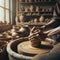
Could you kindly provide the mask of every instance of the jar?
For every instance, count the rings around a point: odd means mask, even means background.
[[[34,20],[34,23],[37,23],[38,22],[36,17]]]
[[[29,6],[26,6],[25,9],[26,12],[30,11],[29,10]]]
[[[29,0],[29,2],[32,2],[32,0]]]
[[[33,11],[34,7],[33,9],[33,5],[30,6],[30,11]]]
[[[25,20],[24,14],[23,16],[22,13],[19,17],[20,22],[24,22]]]
[[[39,20],[41,23],[44,22],[44,17],[42,15],[39,19]]]
[[[39,11],[39,7],[37,5],[36,10],[37,13]]]
[[[21,35],[22,37],[26,37],[30,34],[30,30],[28,26],[21,25],[21,27],[17,33]]]
[[[46,11],[44,10],[46,9],[42,8],[42,12]]]

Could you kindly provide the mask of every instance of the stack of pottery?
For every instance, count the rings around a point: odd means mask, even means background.
[[[15,31],[22,37],[27,37],[29,35],[30,31],[30,29],[26,26],[21,25],[21,29],[20,27],[19,31]]]

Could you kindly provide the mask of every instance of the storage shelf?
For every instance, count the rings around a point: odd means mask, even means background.
[[[44,3],[42,4],[53,3],[57,3],[54,1],[50,2],[46,1],[48,2],[18,2],[21,4],[37,4]]]
[[[27,2],[28,1],[27,3],[26,1],[26,0],[18,0],[18,2],[17,4],[16,4],[18,8],[17,9],[17,13],[16,13],[19,17],[21,14],[25,16],[26,20],[25,18],[26,21],[32,20],[36,18],[37,20],[41,17],[39,16],[44,16],[44,18],[48,18],[46,17],[51,18],[53,17],[53,11],[55,7],[56,3],[56,0],[48,0],[50,1],[46,0],[46,3],[45,0],[41,0],[42,1],[38,2],[39,0],[36,0],[36,3],[35,0],[31,0],[33,2],[29,2],[29,1],[30,0],[27,0]],[[32,25],[40,25],[40,23],[34,24],[33,22]],[[30,23],[23,23],[25,24],[29,24]],[[38,5],[38,9],[37,7]],[[20,2],[21,1],[23,1],[21,2]],[[31,8],[31,9],[30,10],[30,8]],[[37,10],[38,10],[38,11],[37,12]],[[31,25],[32,24],[30,24],[30,25]]]
[[[42,16],[40,15],[45,16],[54,16],[51,14],[42,14],[38,15],[24,15],[27,16]]]
[[[20,23],[17,25],[21,24],[28,25],[45,25],[47,23],[43,22],[45,23],[41,23],[39,22],[35,23],[23,22],[24,23]]]
[[[35,11],[18,11],[21,13],[53,13],[50,11],[37,11],[39,12]]]
[[[40,5],[43,6],[41,5],[46,6],[49,4],[51,6],[55,5],[57,3],[55,2],[30,2],[32,3],[28,2],[19,2],[20,6],[21,4],[26,5]],[[53,4],[52,5],[52,3],[53,3]]]

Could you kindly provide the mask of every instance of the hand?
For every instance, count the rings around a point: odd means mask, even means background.
[[[43,25],[45,26],[41,26],[41,28],[45,28],[47,26]]]

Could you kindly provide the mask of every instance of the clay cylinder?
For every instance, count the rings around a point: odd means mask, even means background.
[[[41,39],[38,34],[34,36],[31,36],[29,39],[31,43],[31,46],[36,47],[40,47],[41,43]]]

